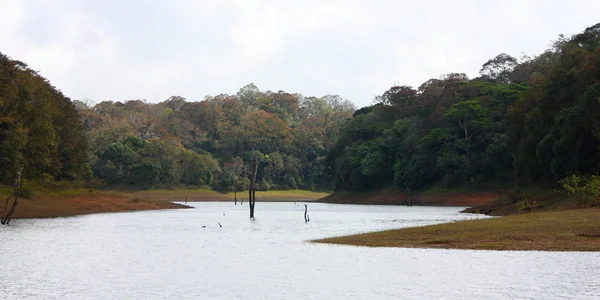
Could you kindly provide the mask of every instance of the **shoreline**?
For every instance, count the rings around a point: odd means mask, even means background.
[[[51,218],[66,217],[89,214],[119,212],[128,212],[150,210],[172,209],[193,208],[180,203],[187,197],[189,202],[220,201],[234,201],[233,193],[223,194],[209,190],[157,190],[123,191],[108,190],[100,191],[79,188],[58,190],[50,189],[38,189],[31,198],[19,197],[19,204],[12,219]],[[257,201],[270,202],[314,201],[329,194],[325,193],[314,193],[309,191],[296,190],[292,191],[279,191],[257,192]],[[0,190],[0,198],[6,198],[6,192]],[[0,213],[4,214],[6,209],[2,205]],[[238,202],[244,194],[242,192],[238,194]]]
[[[446,190],[440,189],[438,190],[426,190],[411,196],[416,196],[417,201],[413,201],[412,205],[417,206],[445,206],[472,207],[486,204],[500,198],[496,192],[485,190],[466,191],[462,190]],[[318,200],[320,203],[345,204],[382,205],[407,205],[409,201],[409,195],[405,192],[393,189],[383,189],[383,190],[361,193],[346,193],[342,192],[330,195]]]
[[[211,190],[193,189],[182,189],[180,190],[147,190],[131,192],[130,194],[133,196],[155,201],[168,201],[183,202],[187,199],[188,202],[215,202],[234,201],[234,193],[230,192],[225,194]],[[256,200],[266,202],[283,202],[306,201],[317,201],[330,194],[322,192],[314,192],[303,190],[273,190],[271,191],[256,191]],[[237,193],[237,201],[239,202],[244,198],[247,202],[248,196],[247,191]]]
[[[127,212],[151,210],[192,208],[188,206],[165,201],[154,201],[142,199],[125,194],[109,192],[70,192],[67,194],[47,194],[35,195],[31,198],[19,197],[19,204],[15,212],[14,219],[48,218],[65,217],[98,213]]]
[[[495,218],[460,221],[442,224],[389,230],[314,240],[309,242],[318,243],[374,247],[458,249],[471,250],[541,251],[600,251],[600,207],[528,213]]]

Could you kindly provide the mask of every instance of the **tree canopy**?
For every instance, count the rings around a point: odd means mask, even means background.
[[[521,184],[532,183],[554,185],[574,174],[598,175],[600,166],[600,22],[571,37],[560,36],[550,49],[537,56],[517,59],[503,52],[481,65],[480,77],[470,79],[464,73],[452,73],[428,80],[417,88],[405,85],[395,85],[377,97],[372,105],[356,110],[353,104],[337,95],[316,97],[281,91],[263,91],[253,84],[244,85],[235,95],[221,94],[192,102],[177,94],[155,105],[142,100],[104,101],[93,105],[87,100],[72,101],[24,63],[0,53],[0,180],[7,184],[22,167],[23,178],[37,180],[97,180],[108,186],[129,186],[147,188],[190,186],[206,186],[223,191],[238,191],[249,188],[250,161],[253,156],[259,169],[256,181],[258,189],[328,189],[362,191],[393,185],[415,190],[438,184],[446,185]]]
[[[35,71],[29,68],[25,63],[11,59],[0,52],[0,181],[9,182],[22,167],[23,177],[44,180],[73,179],[90,176],[90,168],[86,158],[87,142],[81,120],[74,104],[57,89]]]
[[[338,96],[308,97],[282,91],[275,92],[259,90],[253,83],[241,88],[236,95],[207,96],[203,101],[191,102],[181,96],[173,96],[163,102],[152,104],[139,100],[120,102],[104,101],[92,107],[84,106],[79,112],[87,129],[91,150],[88,154],[95,177],[110,185],[130,185],[142,187],[206,186],[223,191],[240,191],[248,187],[249,164],[253,149],[259,158],[258,189],[331,189],[331,184],[324,167],[324,160],[328,149],[333,143],[343,121],[349,118],[355,110],[352,104]]]
[[[576,173],[588,173],[597,174],[600,170],[600,118],[600,23],[570,38],[560,37],[552,48],[533,58],[526,57],[520,61],[503,53],[484,63],[481,69],[481,77],[470,79],[464,74],[451,74],[426,81],[416,90],[409,86],[395,85],[381,95],[372,106],[358,110],[341,129],[340,134],[326,160],[337,189],[363,191],[393,184],[403,188],[423,188],[437,184],[449,185],[477,185],[493,183],[516,184],[536,183],[554,185],[560,179]]]

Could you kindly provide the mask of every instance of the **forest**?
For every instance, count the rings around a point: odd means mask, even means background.
[[[244,85],[235,95],[220,94],[190,101],[178,95],[156,104],[141,100],[91,102],[70,99],[24,63],[0,53],[0,180],[8,185],[22,168],[24,182],[46,182],[67,181],[92,183],[96,186],[123,188],[158,188],[207,187],[222,191],[241,191],[249,188],[249,162],[254,153],[258,159],[259,170],[257,180],[259,190],[286,189],[365,191],[391,186],[412,190],[424,189],[436,185],[451,186],[525,186],[531,184],[553,186],[568,175],[598,175],[600,163],[600,22],[571,37],[559,36],[549,49],[533,57],[523,56],[518,58],[502,53],[483,63],[479,77],[471,78],[462,73],[452,73],[428,80],[418,87],[396,84],[374,99],[372,105],[358,109],[350,102],[337,95],[314,97],[282,91],[263,91],[253,84]]]
[[[375,99],[373,105],[357,110],[350,121],[343,126],[339,136],[326,159],[326,165],[333,176],[336,190],[364,191],[392,185],[407,189],[423,189],[434,185],[455,186],[554,186],[562,179],[571,175],[584,176],[598,173],[600,164],[600,22],[571,37],[559,36],[549,49],[537,56],[516,58],[502,53],[482,64],[479,77],[470,79],[465,74],[457,73],[426,81],[417,88],[400,85],[394,86]]]
[[[306,97],[296,93],[261,91],[253,84],[244,85],[236,95],[207,96],[201,101],[191,102],[180,96],[173,96],[162,102],[154,104],[139,99],[120,102],[103,101],[94,105],[87,101],[71,100],[25,64],[1,55],[0,90],[0,138],[1,146],[0,179],[9,185],[20,168],[24,168],[24,182],[45,183],[59,181],[85,182],[96,187],[125,188],[210,188],[222,191],[241,191],[249,188],[249,163],[253,154],[258,158],[260,170],[257,174],[257,190],[282,189],[331,190],[331,181],[324,164],[328,150],[333,144],[341,126],[355,111],[354,105],[340,96]]]

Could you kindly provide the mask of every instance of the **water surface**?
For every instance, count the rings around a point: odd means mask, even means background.
[[[431,249],[374,248],[316,244],[305,242],[311,239],[393,228],[415,226],[481,217],[458,213],[462,208],[340,205],[308,203],[311,222],[305,224],[303,203],[257,203],[256,221],[248,220],[248,207],[221,202],[192,203],[196,209],[89,215],[69,218],[16,220],[8,227],[0,227],[0,294],[5,299],[571,299],[600,299],[600,253],[485,251]]]

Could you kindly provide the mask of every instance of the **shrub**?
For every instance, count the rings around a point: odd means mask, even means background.
[[[19,196],[26,198],[29,198],[33,197],[34,193],[34,187],[32,182],[28,180],[22,179],[20,183],[20,186],[18,192]]]
[[[529,200],[525,199],[525,200],[517,202],[518,211],[521,213],[523,213],[529,211],[535,211],[539,206],[535,200],[533,202],[529,202]]]
[[[574,174],[559,181],[559,182],[565,191],[566,194],[572,199],[580,206],[583,207],[599,203],[600,199],[600,176],[595,175],[589,176],[579,176]]]

